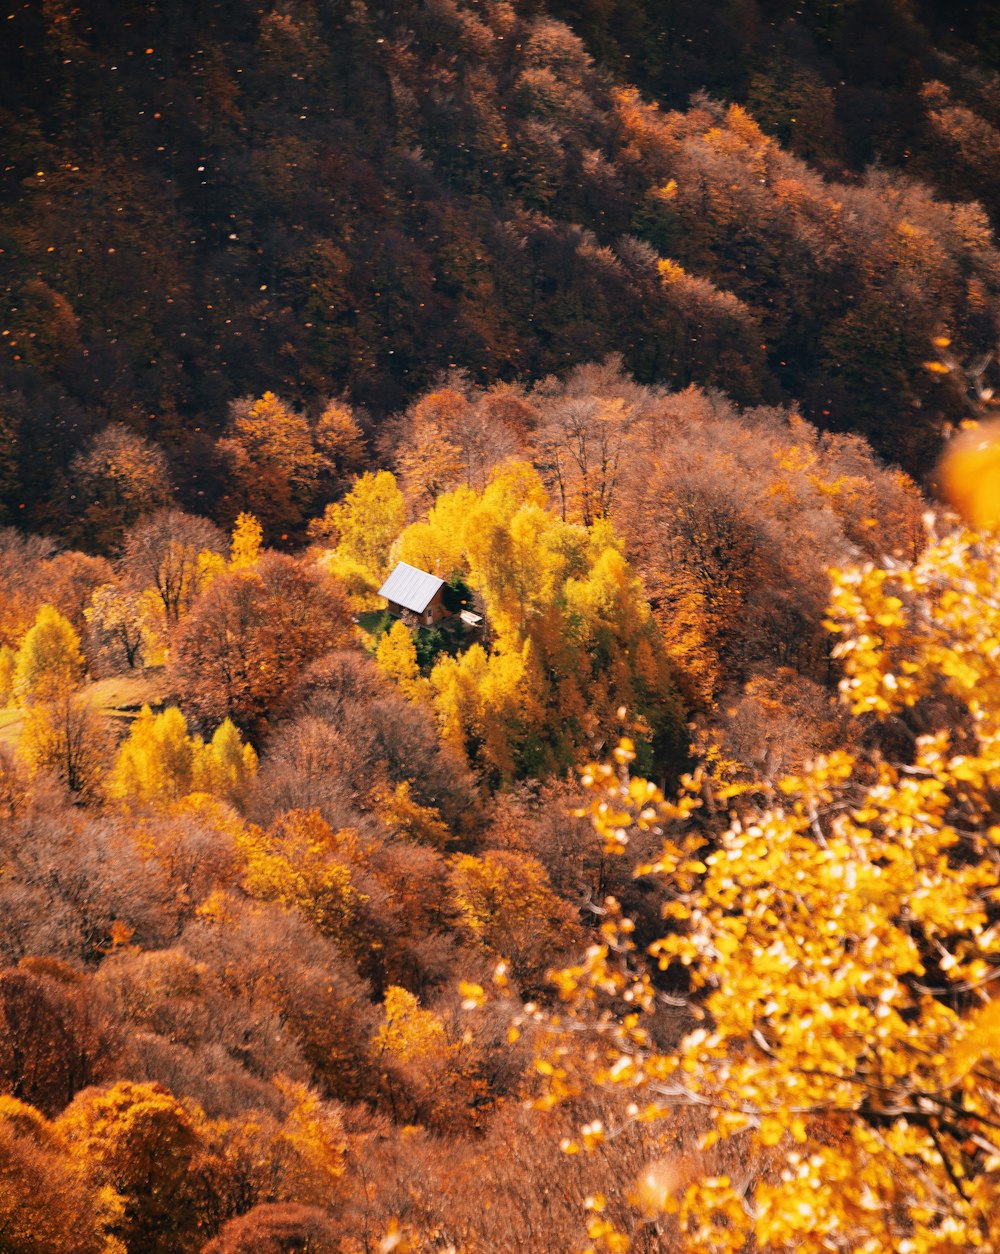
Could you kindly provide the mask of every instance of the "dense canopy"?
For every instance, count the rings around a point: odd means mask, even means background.
[[[1000,250],[1000,4],[905,0],[302,0],[24,0],[0,15],[0,728],[0,1253],[5,1254],[568,1254],[987,1254],[1000,1244],[1000,512]]]

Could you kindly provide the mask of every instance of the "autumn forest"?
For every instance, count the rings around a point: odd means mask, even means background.
[[[1000,1],[901,0],[8,0],[0,35],[0,1254],[988,1254],[1000,1247],[1000,153]]]

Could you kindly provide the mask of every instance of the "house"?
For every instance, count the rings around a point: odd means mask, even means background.
[[[399,562],[379,590],[379,594],[387,600],[389,612],[410,625],[434,625],[452,616],[444,604],[443,598],[444,580],[403,562]]]

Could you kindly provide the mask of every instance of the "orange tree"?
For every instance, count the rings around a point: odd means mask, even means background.
[[[629,1118],[648,1122],[649,1165],[630,1191],[632,1208],[593,1197],[588,1225],[592,1249],[665,1248],[695,1251],[987,1251],[1000,1244],[1000,1001],[994,1001],[1000,958],[1000,538],[955,530],[911,565],[835,572],[830,624],[845,673],[842,693],[863,726],[882,720],[882,751],[839,751],[772,787],[721,787],[696,774],[675,803],[627,772],[632,746],[623,741],[616,765],[592,766],[584,773],[588,811],[607,848],[625,852],[637,829],[662,831],[660,856],[638,870],[661,885],[665,926],[652,945],[641,945],[611,901],[601,936],[577,966],[555,973],[563,1005],[543,1022],[538,1068],[547,1081],[541,1106],[603,1097],[617,1116],[587,1121],[563,1147],[570,1153],[591,1151]],[[674,1045],[664,1044],[661,1010],[670,988],[686,1004],[687,1030]]]

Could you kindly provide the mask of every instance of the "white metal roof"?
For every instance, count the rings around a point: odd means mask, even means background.
[[[396,566],[380,589],[379,594],[388,600],[416,613],[422,613],[443,584],[443,580],[401,561]]]

